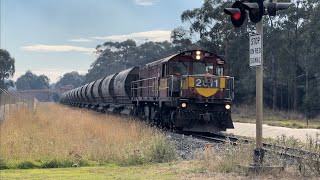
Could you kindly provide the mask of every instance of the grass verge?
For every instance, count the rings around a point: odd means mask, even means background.
[[[27,169],[30,168],[44,168],[75,167],[93,165],[104,165],[110,163],[124,165],[131,165],[148,163],[153,162],[168,162],[176,158],[174,147],[159,130],[139,121],[133,119],[103,114],[81,109],[68,107],[56,104],[48,104],[41,104],[36,112],[31,112],[26,109],[20,109],[19,111],[11,113],[6,120],[0,127],[0,158],[0,169],[13,168]]]
[[[175,172],[166,167],[168,164],[162,165],[157,165],[147,166],[143,165],[135,166],[125,166],[125,167],[117,165],[109,164],[109,165],[97,167],[91,167],[69,168],[64,168],[54,169],[56,168],[48,169],[37,169],[15,170],[4,170],[0,171],[0,178],[7,179],[70,179],[131,179],[173,179],[177,177]]]

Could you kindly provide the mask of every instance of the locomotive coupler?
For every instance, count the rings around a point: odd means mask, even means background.
[[[203,113],[205,114],[200,114],[200,119],[205,121],[206,122],[210,122],[213,118],[213,114],[211,113]]]

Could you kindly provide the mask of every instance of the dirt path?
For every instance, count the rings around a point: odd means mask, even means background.
[[[318,133],[320,139],[320,130],[316,129],[297,129],[282,127],[271,126],[263,124],[263,137],[266,138],[268,137],[275,138],[278,136],[285,135],[288,137],[292,136],[293,137],[299,139],[304,142],[307,140],[307,135],[312,136],[310,137],[315,138]],[[236,135],[252,137],[255,137],[256,128],[256,124],[244,123],[234,123],[234,129],[231,129],[227,130],[227,133],[232,133]]]

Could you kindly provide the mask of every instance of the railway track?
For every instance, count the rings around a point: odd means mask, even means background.
[[[305,150],[289,147],[267,143],[263,143],[263,148],[265,152],[275,153],[282,157],[288,158],[292,158],[299,161],[305,158],[314,159],[312,160],[320,164],[320,154],[318,153],[310,152]],[[197,138],[205,140],[210,142],[223,144],[224,143],[230,143],[235,146],[239,144],[240,143],[244,143],[246,144],[255,142],[253,141],[255,140],[248,139],[241,137],[220,133],[209,133],[187,132],[178,132],[178,133],[191,136]]]

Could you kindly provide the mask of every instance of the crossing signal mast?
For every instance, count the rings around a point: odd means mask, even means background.
[[[237,28],[241,27],[246,19],[247,14],[246,11],[248,11],[249,15],[250,21],[255,24],[261,21],[263,16],[266,15],[272,16],[276,16],[277,11],[282,10],[288,9],[291,5],[294,5],[291,3],[282,3],[273,2],[273,0],[271,0],[268,2],[264,2],[264,0],[238,0],[233,3],[233,4],[231,8],[225,8],[224,11],[225,14],[230,15],[232,24]]]
[[[263,168],[262,164],[264,155],[262,140],[262,130],[263,108],[263,24],[262,20],[264,15],[276,16],[278,10],[284,10],[289,8],[294,3],[281,3],[273,2],[273,0],[269,0],[268,2],[264,2],[264,0],[238,0],[233,3],[232,8],[225,8],[224,11],[225,14],[230,15],[231,21],[234,27],[238,28],[242,26],[246,19],[248,10],[250,21],[256,25],[256,35],[250,37],[251,42],[250,45],[251,52],[250,57],[250,66],[256,66],[256,147],[254,150],[254,156],[253,163],[250,167],[256,171]],[[251,61],[251,54],[253,58],[252,57],[253,61]],[[259,52],[256,55],[255,52]]]

